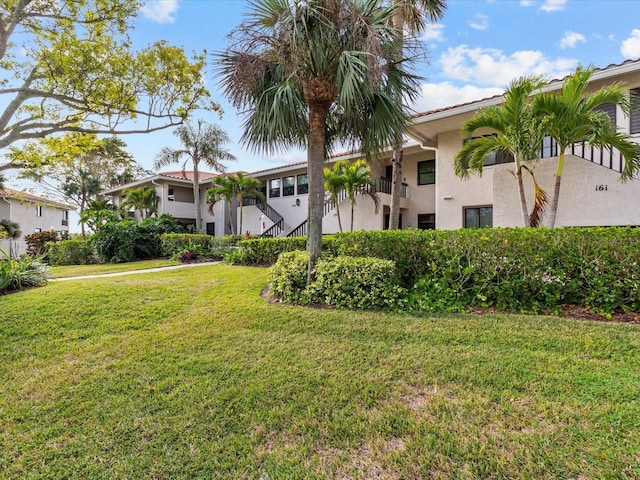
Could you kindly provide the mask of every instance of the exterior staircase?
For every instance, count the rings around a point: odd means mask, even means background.
[[[261,234],[259,238],[278,237],[285,231],[286,227],[283,216],[269,205],[268,203],[264,203],[254,196],[248,196],[243,199],[243,206],[254,206],[260,210],[263,214],[273,222],[272,226]]]

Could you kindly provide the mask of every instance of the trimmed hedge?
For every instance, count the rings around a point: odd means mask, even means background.
[[[63,240],[59,242],[48,244],[48,257],[50,265],[84,265],[94,263],[95,259],[94,249],[88,241],[82,240]]]
[[[513,228],[443,231],[364,231],[336,234],[331,241],[330,254],[353,257],[373,257],[395,261],[401,285],[409,291],[407,309],[419,312],[465,311],[471,307],[495,307],[501,310],[523,312],[538,312],[559,311],[562,304],[578,304],[607,316],[617,310],[640,312],[640,229],[625,227],[535,229]],[[279,250],[293,249],[294,243],[272,238],[268,248],[260,242],[253,244],[252,258],[261,258],[265,264]]]
[[[168,233],[161,235],[161,252],[163,256],[171,257],[191,245],[198,246],[208,250],[212,236],[205,234]]]
[[[306,237],[288,237],[284,238],[268,238],[244,240],[238,242],[238,248],[225,258],[228,262],[234,264],[253,266],[269,266],[274,265],[281,253],[306,249]],[[322,240],[323,255],[334,256],[336,251],[333,236],[324,236]]]
[[[344,308],[377,309],[399,309],[407,292],[398,285],[396,271],[394,262],[375,258],[363,258],[345,257],[325,258],[318,261],[314,275],[315,280],[308,288],[306,284],[307,278],[308,256],[306,251],[283,252],[270,271],[270,293],[276,298],[293,303],[306,304],[319,302]]]

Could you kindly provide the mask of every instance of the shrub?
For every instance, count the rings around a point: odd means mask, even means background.
[[[81,240],[63,240],[59,242],[49,244],[49,250],[48,254],[49,264],[54,265],[81,265],[92,264],[95,260],[95,256],[93,247],[89,241]]]
[[[39,257],[46,258],[48,249],[47,244],[57,242],[61,239],[55,230],[46,231],[38,232],[24,236],[24,239],[27,246],[27,255],[34,257]]]
[[[161,234],[161,249],[162,255],[171,257],[180,252],[189,246],[198,245],[208,251],[212,237],[209,235],[201,234],[169,233]]]
[[[168,233],[181,233],[185,230],[172,216],[165,214],[157,217],[148,218],[139,223],[132,219],[127,219],[117,222],[110,222],[103,226],[92,238],[92,243],[97,253],[107,261],[114,263],[121,263],[157,257],[162,255],[160,235]]]
[[[0,249],[0,293],[15,290],[20,290],[25,287],[38,286],[45,284],[49,276],[49,271],[48,266],[37,259],[32,258],[28,256],[24,256],[19,259],[10,259],[8,255],[4,250]]]
[[[275,264],[280,254],[286,252],[306,249],[306,237],[288,237],[284,238],[268,238],[248,240],[243,240],[238,243],[238,249],[225,258],[229,263],[245,265],[256,265],[267,266]],[[332,236],[325,236],[323,239],[323,256],[335,256],[336,247]]]
[[[403,303],[406,292],[397,282],[397,276],[396,267],[393,261],[366,257],[353,257],[340,256],[330,259],[321,259],[317,264],[315,274],[315,281],[311,287],[313,294],[323,299],[326,304],[348,308],[371,309],[398,309]]]
[[[296,250],[289,252],[282,252],[271,270],[269,278],[270,290],[271,295],[286,302],[297,303],[310,303],[313,301],[306,290],[307,284],[308,258],[308,252],[301,250]]]

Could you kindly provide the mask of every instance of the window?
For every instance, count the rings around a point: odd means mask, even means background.
[[[38,205],[39,206],[35,206],[35,213],[36,217],[41,217],[42,215],[42,206]]]
[[[472,207],[464,209],[464,228],[478,228],[493,227],[493,206],[487,206],[485,207]]]
[[[484,163],[483,161],[483,166],[489,166],[508,163],[515,161],[513,155],[509,152],[502,150],[497,151],[491,152],[486,156]]]
[[[558,146],[556,140],[549,136],[545,136],[543,140],[542,146],[540,154],[540,158],[549,158],[558,156]]]
[[[168,195],[167,200],[170,201],[175,201],[175,196],[174,189],[173,187],[169,187],[168,190]]]
[[[288,177],[284,177],[283,180],[283,190],[282,192],[283,196],[290,196],[294,195],[295,191],[295,178],[294,176],[290,176]]]
[[[297,193],[298,195],[303,194],[307,194],[308,192],[308,175],[306,174],[301,174],[297,176]]]
[[[69,211],[65,210],[63,210],[62,213],[62,225],[64,226],[68,226],[69,215]]]
[[[486,156],[482,166],[490,166],[514,162],[514,157],[510,152],[501,150],[491,152]],[[465,140],[465,144],[468,141],[486,137],[495,137],[495,134],[489,134]]]
[[[434,229],[436,228],[435,221],[435,213],[430,213],[428,214],[418,214],[417,219],[417,228],[423,230]]]
[[[640,133],[640,88],[635,88],[631,90],[632,102],[633,106],[630,118],[630,133],[635,134]]]
[[[418,185],[428,185],[435,184],[435,160],[425,160],[427,161],[418,162],[417,166],[418,168]]]
[[[610,103],[606,103],[594,108],[594,110],[606,112],[609,117],[614,125],[616,125],[616,104]]]
[[[281,179],[277,178],[279,179],[274,179],[270,180],[269,185],[269,197],[271,198],[280,197],[280,191]]]
[[[215,234],[215,223],[211,222],[207,222],[209,223],[206,223],[206,234],[209,235],[214,236]]]

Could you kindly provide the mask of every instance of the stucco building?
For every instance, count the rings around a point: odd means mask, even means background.
[[[0,192],[0,220],[8,219],[19,224],[22,236],[12,242],[14,254],[22,254],[26,252],[26,244],[24,240],[24,236],[37,232],[54,230],[64,236],[69,233],[69,211],[73,209],[68,205],[24,192],[5,187]],[[0,247],[9,253],[10,239],[0,240]]]
[[[473,176],[464,180],[454,175],[454,158],[463,145],[461,126],[481,107],[501,104],[502,96],[489,98],[421,113],[414,116],[405,145],[403,165],[403,188],[401,202],[401,228],[420,228],[455,229],[468,227],[521,226],[521,217],[513,166],[506,155],[488,156],[482,176]],[[625,183],[619,181],[623,161],[618,152],[593,148],[586,145],[574,145],[566,155],[556,226],[585,226],[640,225],[640,180],[633,179]],[[260,180],[267,201],[264,205],[247,198],[243,209],[243,231],[270,236],[300,235],[306,233],[308,182],[306,161],[258,171],[250,174]],[[376,161],[376,184],[380,207],[376,214],[372,200],[364,196],[358,197],[354,215],[354,229],[384,229],[388,226],[391,197],[391,150]],[[190,179],[164,174],[152,178],[106,191],[116,199],[123,189],[132,186],[153,186],[162,195],[161,212],[171,213],[180,218],[193,218],[193,196],[190,192]],[[589,89],[595,90],[614,82],[624,82],[632,95],[640,96],[640,59],[607,66],[594,72]],[[540,158],[535,167],[537,182],[551,195],[553,188],[558,149],[551,137],[546,139],[540,147]],[[617,107],[611,105],[603,107],[620,131],[631,135],[640,144],[640,107],[636,107],[629,118]],[[229,220],[226,205],[217,205],[214,215],[203,219],[209,233],[219,235],[229,233],[228,220],[237,222],[237,207]],[[322,233],[338,232],[336,211],[327,199]],[[344,228],[350,224],[350,205],[345,198],[339,204]],[[340,159],[354,160],[362,157],[356,153],[335,156],[326,166]],[[531,205],[532,183],[525,180],[528,201]],[[551,90],[559,89],[563,81],[557,80],[548,85]],[[478,135],[491,134],[479,130]],[[203,192],[208,187],[203,181]]]

